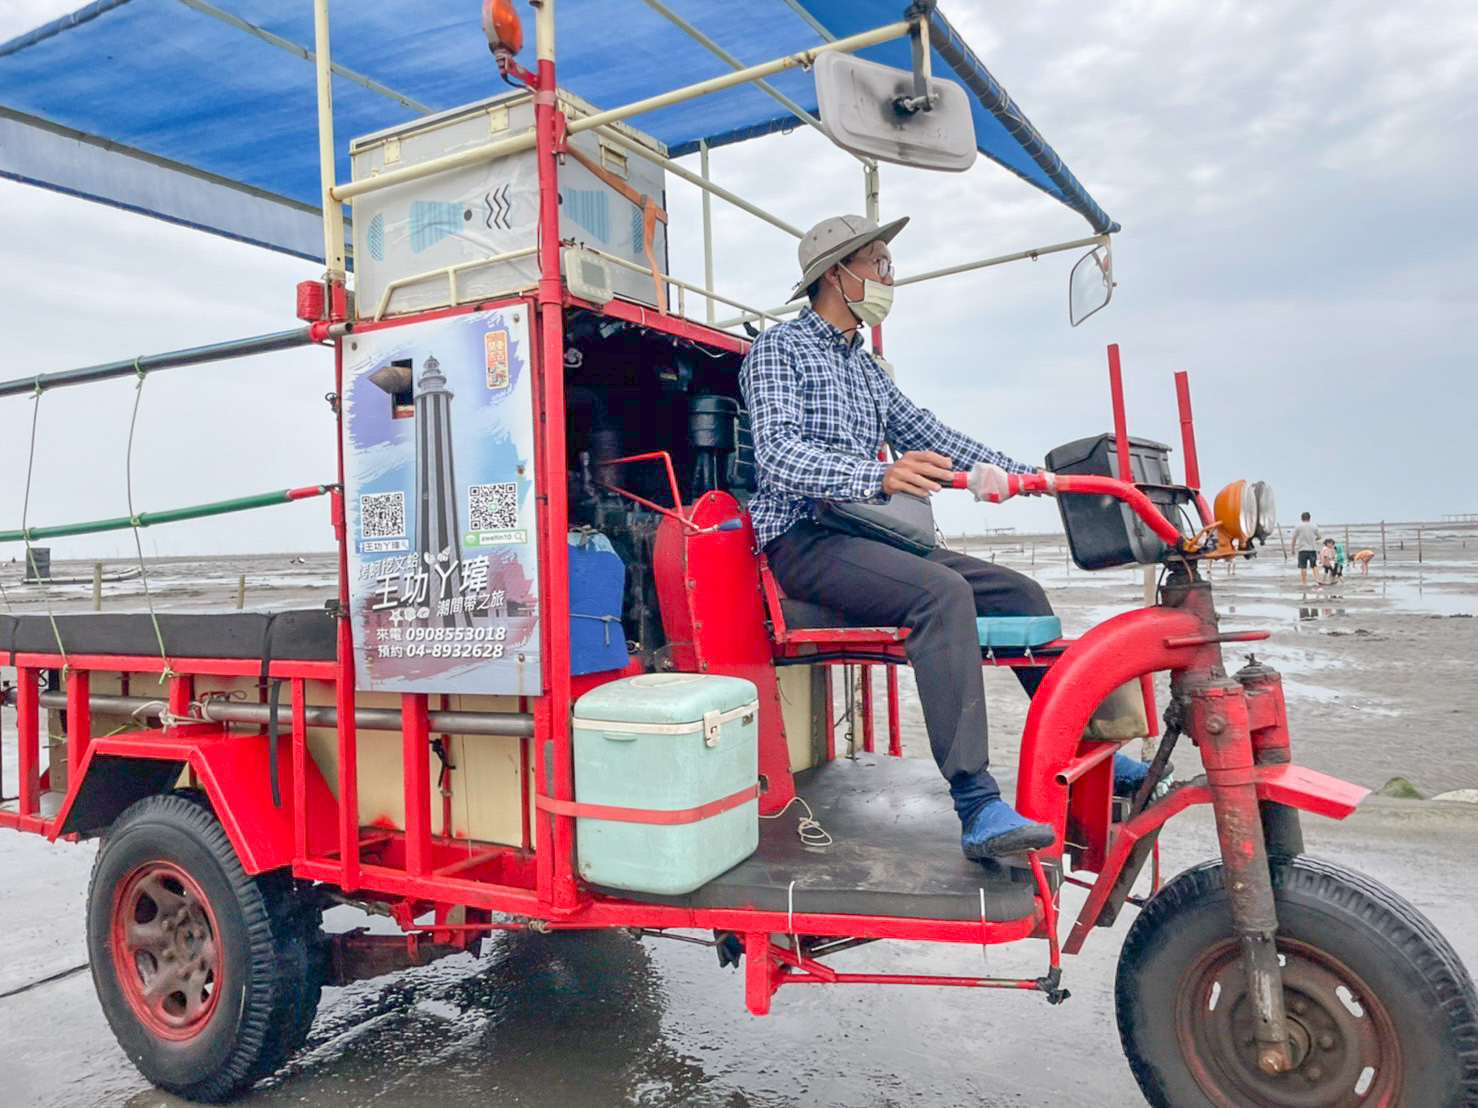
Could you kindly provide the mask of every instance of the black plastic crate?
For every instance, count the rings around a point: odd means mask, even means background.
[[[1164,558],[1168,546],[1124,502],[1108,496],[1061,495],[1058,502],[1073,561],[1083,569],[1102,569],[1133,564],[1155,564]],[[1186,487],[1174,485],[1169,463],[1170,447],[1162,443],[1130,437],[1130,478],[1170,520],[1185,530],[1186,511],[1194,504],[1194,493]],[[1061,445],[1048,453],[1045,466],[1056,474],[1120,477],[1115,435],[1109,433]]]

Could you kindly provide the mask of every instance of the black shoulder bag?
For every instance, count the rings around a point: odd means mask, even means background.
[[[937,546],[937,532],[931,504],[928,498],[909,493],[899,493],[868,501],[817,501],[813,509],[813,518],[817,523],[837,531],[890,544],[920,556],[926,555]],[[873,397],[881,428],[883,422],[875,391]]]

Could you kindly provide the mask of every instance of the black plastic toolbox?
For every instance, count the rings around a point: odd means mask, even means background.
[[[1108,496],[1061,495],[1057,498],[1073,561],[1083,569],[1102,569],[1132,564],[1153,564],[1162,560],[1168,547],[1124,502]],[[1130,478],[1185,534],[1194,512],[1194,491],[1174,484],[1169,463],[1170,446],[1150,440],[1129,437]],[[1107,433],[1061,445],[1048,453],[1045,466],[1056,474],[1120,477],[1115,435]]]

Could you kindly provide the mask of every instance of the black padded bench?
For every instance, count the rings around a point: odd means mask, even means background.
[[[161,613],[157,616],[167,655],[177,658],[261,659],[269,653],[273,660],[332,661],[336,659],[337,635],[335,618],[321,608],[275,612]],[[13,665],[16,653],[57,654],[58,634],[67,654],[157,657],[161,651],[153,621],[147,612],[62,614],[55,617],[56,628],[47,615],[0,615],[0,663]]]

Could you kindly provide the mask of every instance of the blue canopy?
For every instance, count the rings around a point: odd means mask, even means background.
[[[0,174],[315,260],[322,257],[312,5],[304,0],[99,0],[0,47]],[[493,95],[504,89],[487,49],[475,1],[429,4],[421,0],[333,0],[331,11],[335,137],[342,153],[351,138]],[[723,61],[641,0],[557,0],[557,64],[560,84],[600,108],[615,107],[730,71]],[[903,16],[903,0],[666,0],[666,6],[744,64],[754,64],[895,21]],[[935,76],[953,75],[971,92],[979,151],[1084,216],[1097,233],[1118,230],[936,10],[933,26]],[[637,117],[631,123],[665,143],[674,155],[796,126],[794,115],[750,84]],[[775,88],[814,114],[817,102],[810,73],[791,70],[769,79]],[[906,38],[862,52],[865,58],[904,68],[911,66]],[[337,180],[349,180],[348,158],[340,153]],[[522,61],[532,67],[532,19]]]

